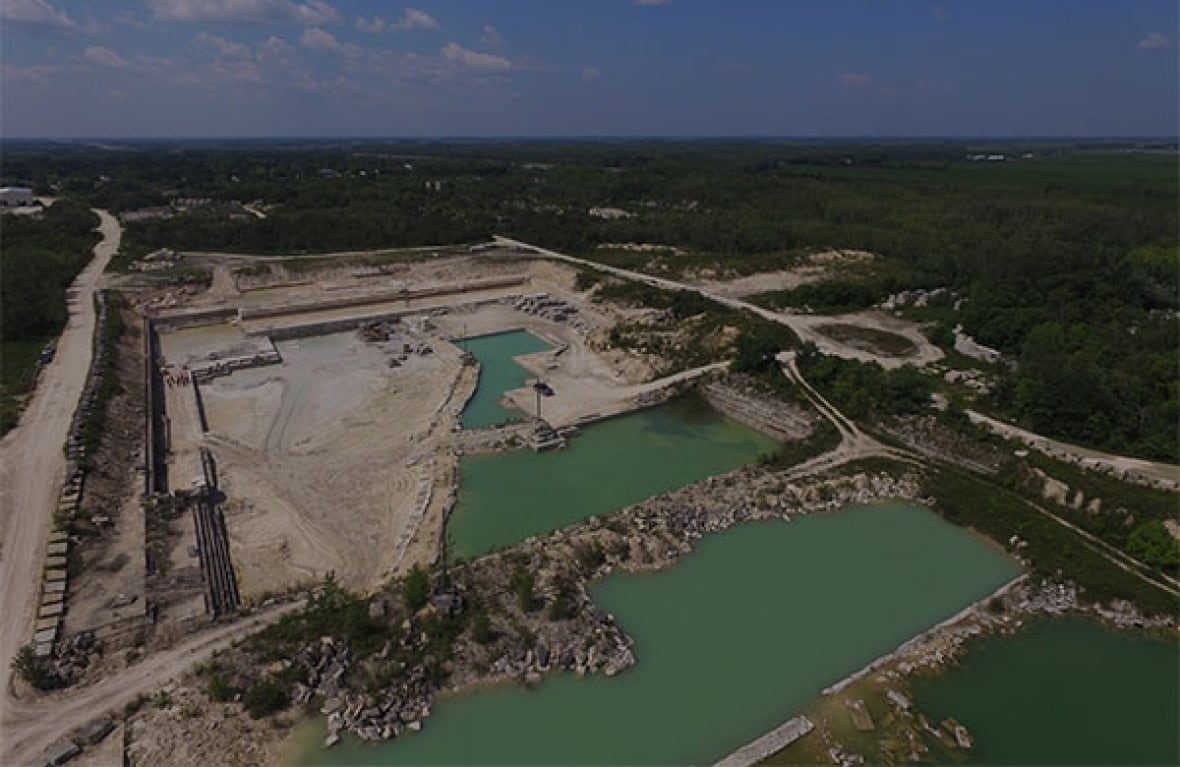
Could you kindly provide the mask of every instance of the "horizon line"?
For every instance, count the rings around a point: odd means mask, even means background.
[[[48,142],[57,143],[102,142],[145,142],[256,141],[407,141],[431,143],[458,142],[551,141],[827,141],[839,142],[860,141],[1080,141],[1089,142],[1116,141],[1144,141],[1180,143],[1180,136],[1173,134],[1013,134],[699,134],[458,134],[433,136],[408,134],[370,135],[361,134],[339,135],[273,135],[103,136],[0,136],[0,142]]]

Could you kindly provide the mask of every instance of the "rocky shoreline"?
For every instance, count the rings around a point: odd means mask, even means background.
[[[361,657],[350,637],[324,634],[271,664],[254,682],[297,678],[285,691],[293,709],[270,720],[279,724],[268,729],[248,718],[238,702],[211,703],[200,678],[191,678],[172,694],[186,701],[184,716],[171,709],[151,709],[137,715],[130,732],[132,764],[149,764],[183,741],[186,753],[214,755],[225,765],[279,760],[289,727],[301,718],[295,712],[326,717],[328,748],[347,734],[369,741],[385,741],[422,728],[433,709],[436,695],[457,693],[503,682],[537,684],[551,671],[614,675],[635,663],[632,637],[588,597],[588,585],[614,572],[646,572],[664,569],[692,550],[694,541],[743,521],[780,520],[889,500],[921,502],[919,476],[909,471],[900,476],[851,470],[791,483],[782,472],[748,468],[705,480],[600,517],[526,541],[513,548],[452,566],[449,588],[434,587],[436,595],[423,610],[407,611],[392,588],[364,600],[370,617],[397,626],[380,651]],[[1105,608],[1084,606],[1070,585],[1032,583],[1026,575],[946,622],[910,640],[830,692],[875,674],[901,684],[911,674],[935,671],[961,658],[968,640],[987,632],[1015,632],[1027,616],[1089,611],[1120,627],[1175,630],[1173,619],[1148,619],[1126,604]],[[449,616],[482,615],[485,637],[460,622],[456,635],[440,645],[438,637]],[[221,666],[249,668],[251,659],[239,648],[218,659]],[[226,738],[226,731],[250,733],[249,741]],[[522,594],[522,574],[527,574],[527,600]],[[211,715],[217,729],[207,729]]]
[[[749,468],[709,479],[523,543],[451,569],[452,588],[439,590],[427,608],[407,614],[398,595],[386,590],[366,600],[370,617],[393,621],[397,628],[379,651],[362,658],[348,637],[323,635],[268,665],[261,674],[249,671],[252,661],[241,647],[221,655],[216,664],[226,675],[236,668],[257,675],[252,684],[295,678],[286,691],[291,710],[276,719],[290,727],[295,709],[326,716],[328,747],[348,733],[363,740],[383,741],[421,728],[433,709],[435,696],[506,681],[535,684],[554,671],[613,676],[634,664],[633,639],[587,595],[587,586],[615,571],[640,572],[664,569],[692,550],[694,540],[744,521],[779,519],[835,511],[847,506],[918,497],[917,476],[858,473],[789,483],[779,473]],[[269,738],[234,700],[218,703],[207,698],[208,675],[188,679],[171,694],[185,702],[181,716],[175,707],[146,709],[136,716],[130,733],[132,764],[148,764],[182,741],[185,753],[222,754],[224,764],[278,759],[285,736],[282,727],[271,728]],[[464,609],[486,615],[487,637],[481,642],[465,629],[440,651],[439,626]],[[522,573],[528,573],[531,604],[524,604],[516,585]],[[226,737],[226,729],[250,733],[250,744]],[[217,730],[207,729],[207,719],[216,707]]]
[[[965,726],[953,719],[933,724],[915,707],[909,681],[917,676],[938,674],[961,662],[969,653],[972,640],[989,635],[1018,634],[1031,619],[1085,614],[1122,631],[1139,631],[1176,638],[1178,626],[1175,616],[1148,617],[1128,602],[1116,602],[1109,606],[1082,602],[1074,584],[1037,580],[1025,573],[947,620],[910,639],[891,652],[824,690],[820,699],[803,713],[817,725],[809,743],[793,745],[785,752],[791,760],[823,761],[848,766],[862,764],[884,756],[861,753],[838,735],[831,720],[832,700],[850,709],[862,709],[869,698],[884,699],[894,714],[881,722],[880,744],[907,744],[905,753],[891,753],[892,757],[925,762],[928,749],[915,735],[925,733],[934,737],[944,747],[963,753],[973,748],[974,740]]]
[[[471,563],[472,582],[497,581],[510,564],[520,566],[522,556],[536,577],[542,598],[550,607],[563,588],[562,579],[577,579],[564,585],[572,616],[564,620],[533,620],[527,625],[531,641],[515,641],[488,654],[476,646],[457,646],[447,690],[458,692],[474,686],[510,680],[531,684],[540,682],[545,674],[556,670],[612,676],[634,664],[633,639],[590,599],[585,587],[614,571],[633,572],[661,570],[692,551],[692,541],[744,521],[781,519],[885,500],[917,497],[917,483],[912,479],[898,481],[887,475],[870,476],[863,473],[805,484],[784,483],[758,470],[745,470],[698,483],[622,510],[605,518],[594,517],[579,525],[528,540],[508,552],[493,554]],[[370,741],[394,739],[407,730],[418,730],[431,711],[435,694],[422,667],[413,668],[377,695],[349,692],[339,684],[350,665],[348,646],[327,639],[305,648],[293,661],[308,666],[310,684],[298,686],[293,702],[300,705],[317,696],[326,700],[319,711],[328,717],[326,746],[334,745],[344,731]],[[600,550],[602,559],[588,572],[575,561]],[[417,638],[409,638],[405,649],[412,649]],[[408,634],[415,628],[411,619]]]

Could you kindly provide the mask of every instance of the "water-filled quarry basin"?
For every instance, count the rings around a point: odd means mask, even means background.
[[[479,362],[480,367],[478,384],[462,415],[461,424],[466,429],[486,428],[522,418],[524,414],[500,405],[505,392],[523,386],[532,374],[514,361],[515,357],[544,351],[553,348],[550,344],[527,331],[516,330],[462,339],[458,342],[461,347],[475,356]]]
[[[996,548],[920,507],[896,502],[785,521],[746,523],[700,540],[695,551],[664,571],[641,575],[612,575],[593,587],[591,594],[635,640],[636,664],[614,678],[555,674],[534,688],[505,685],[442,698],[423,731],[376,747],[349,740],[329,751],[313,750],[306,764],[708,764],[796,714],[823,689],[1018,575],[1018,567]]]
[[[1086,765],[1131,764],[1177,764],[1180,759],[1180,649],[1174,635],[1169,639],[1110,629],[1089,618],[1075,617],[1037,620],[1015,636],[988,636],[971,642],[961,664],[938,676],[916,680],[914,690],[918,704],[935,722],[951,715],[968,727],[977,742],[967,761],[976,764],[1063,764]]]
[[[562,450],[539,453],[523,450],[462,458],[458,502],[447,526],[456,556],[469,557],[521,542],[528,537],[571,525],[593,515],[605,514],[650,497],[749,464],[775,449],[774,441],[714,411],[703,403],[690,399],[589,425]]]

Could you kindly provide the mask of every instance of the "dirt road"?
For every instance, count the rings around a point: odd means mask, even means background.
[[[80,397],[90,363],[92,339],[96,320],[93,297],[105,267],[120,244],[121,230],[115,218],[105,211],[98,210],[102,240],[95,246],[93,259],[74,282],[68,303],[69,321],[59,340],[55,359],[43,372],[34,395],[19,424],[0,443],[0,605],[0,747],[8,744],[15,735],[5,726],[12,703],[10,660],[22,645],[30,641],[45,547],[52,515],[64,475],[63,451],[69,424]]]
[[[1006,438],[1019,440],[1032,447],[1053,457],[1081,464],[1088,467],[1102,467],[1111,470],[1128,481],[1171,489],[1180,488],[1180,466],[1162,462],[1156,462],[1101,452],[1052,439],[1020,428],[972,410],[966,410],[967,415],[973,423],[982,424],[994,432]]]
[[[223,625],[197,635],[176,647],[147,656],[143,661],[88,687],[45,696],[27,703],[8,701],[3,714],[4,739],[0,744],[0,765],[17,765],[36,764],[38,755],[59,738],[95,718],[122,710],[125,705],[140,695],[149,693],[198,664],[207,661],[214,653],[278,620],[282,616],[302,607],[304,602],[298,601],[277,606],[246,619]]]
[[[774,311],[706,287],[654,276],[641,272],[614,267],[549,250],[497,235],[495,239],[498,244],[528,249],[544,257],[598,270],[667,290],[689,290],[722,305],[735,309],[750,312],[770,321],[787,326],[804,342],[811,341],[823,353],[844,358],[876,361],[888,370],[906,364],[922,365],[942,358],[941,351],[916,332],[905,332],[906,337],[915,344],[916,350],[913,355],[899,356],[877,355],[840,342],[815,330],[814,326],[833,321],[833,317],[791,314]],[[902,323],[892,323],[870,312],[840,316],[839,321],[894,333],[902,327]]]

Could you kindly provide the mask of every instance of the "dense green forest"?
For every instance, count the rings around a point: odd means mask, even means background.
[[[939,319],[1004,352],[1013,364],[1003,369],[996,395],[985,406],[1041,432],[1107,449],[1157,458],[1180,459],[1176,430],[1180,415],[1180,336],[1176,313],[1180,308],[1176,147],[1028,142],[1016,145],[923,142],[882,144],[763,141],[440,142],[355,142],[340,143],[148,144],[107,151],[83,147],[11,147],[5,157],[4,180],[32,182],[39,190],[79,195],[116,211],[167,203],[176,197],[264,203],[267,219],[228,215],[225,206],[208,206],[167,219],[136,222],[128,228],[128,247],[290,253],[480,241],[497,232],[610,263],[675,276],[697,272],[746,273],[794,265],[812,249],[859,249],[878,254],[874,263],[826,282],[758,300],[828,311],[871,306],[898,289],[948,287],[962,302],[957,312],[948,305]],[[651,253],[598,246],[647,242],[669,247]],[[967,154],[1004,152],[1005,162],[968,161]]]
[[[18,414],[16,398],[27,389],[41,346],[61,331],[67,319],[66,289],[91,257],[94,244],[98,241],[98,218],[84,203],[73,200],[60,200],[39,215],[6,215],[0,218],[0,434],[12,427]]]

